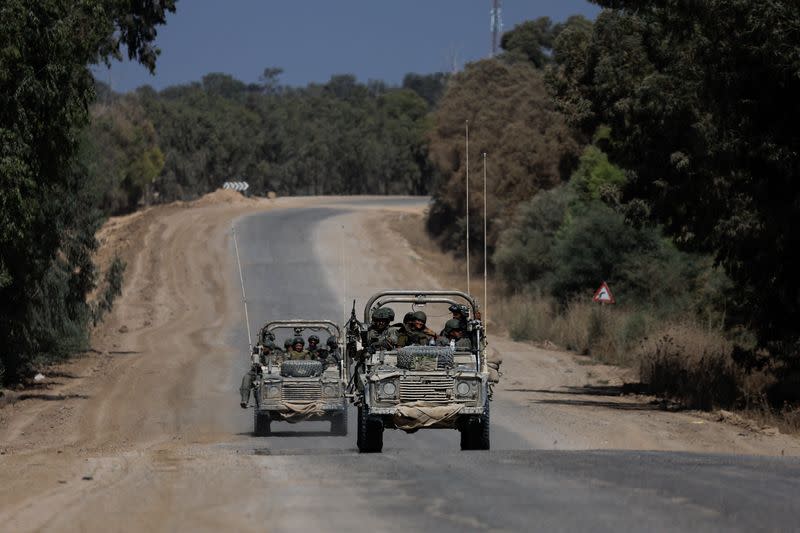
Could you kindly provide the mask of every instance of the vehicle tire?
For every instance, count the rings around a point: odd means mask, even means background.
[[[396,367],[411,370],[417,369],[421,361],[430,361],[431,365],[435,360],[437,369],[446,369],[454,367],[454,353],[450,347],[416,346],[407,346],[397,350],[397,358]]]
[[[469,419],[460,429],[460,444],[462,450],[490,450],[490,415],[489,404],[487,403],[485,409],[484,415],[477,419]]]
[[[348,419],[348,415],[346,407],[341,413],[335,415],[331,421],[331,434],[337,436],[347,436],[348,432],[348,426],[347,428]]]
[[[383,439],[383,423],[379,418],[369,414],[368,408],[361,405],[358,409],[358,428],[357,445],[360,453],[379,453],[382,451]]]
[[[271,434],[271,418],[269,413],[260,412],[256,409],[254,412],[254,436],[267,436]]]
[[[322,375],[324,370],[324,366],[321,361],[311,360],[291,360],[289,361],[285,361],[281,364],[280,375],[284,377],[314,377]]]

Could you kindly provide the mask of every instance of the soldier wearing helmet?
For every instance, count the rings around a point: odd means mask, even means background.
[[[274,352],[280,353],[273,341],[267,340],[267,342],[260,344],[260,351],[258,345],[254,351],[254,355],[259,353],[258,362],[253,362],[249,371],[243,377],[241,382],[240,391],[241,398],[240,405],[243,408],[247,408],[249,401],[251,391],[259,373],[261,373],[261,365],[266,365],[268,356],[276,354]]]
[[[466,329],[460,320],[456,319],[451,319],[446,322],[442,335],[436,344],[443,346],[450,346],[458,350],[472,350],[472,342],[466,335]]]
[[[337,337],[331,334],[326,341],[327,365],[336,365],[340,362],[341,358]]]
[[[398,328],[395,326],[390,327],[391,322],[395,316],[393,309],[386,307],[381,307],[373,311],[371,318],[372,322],[368,329],[367,338],[367,344],[369,348],[376,349],[391,350],[397,346],[398,336]]]
[[[310,355],[308,351],[304,349],[305,344],[305,340],[300,336],[296,336],[291,341],[291,346],[287,354],[287,358],[293,360],[309,359]]]
[[[423,311],[419,310],[413,313],[412,316],[411,335],[413,340],[413,344],[424,345],[433,344],[437,336],[434,331],[426,326],[427,320],[427,316]]]
[[[402,347],[413,344],[412,332],[414,321],[414,312],[409,312],[404,315],[403,324],[396,324],[393,326],[397,327],[398,335],[397,347]]]
[[[317,335],[313,334],[308,337],[308,346],[307,350],[309,354],[312,359],[318,359],[324,361],[326,357],[325,349],[319,346],[320,339]]]

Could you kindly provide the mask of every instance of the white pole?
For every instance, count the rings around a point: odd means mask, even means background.
[[[485,329],[488,318],[488,286],[487,282],[488,276],[488,255],[487,232],[487,226],[488,212],[487,207],[488,203],[487,188],[487,153],[483,152],[483,196],[484,204],[483,229],[484,251],[484,306],[482,320]]]
[[[347,321],[347,281],[346,258],[344,241],[345,243],[344,233],[345,229],[344,225],[341,225],[340,242],[341,267],[342,277],[343,314],[343,320]]]
[[[247,330],[249,354],[252,354],[252,339],[250,327],[248,310],[242,269],[239,252],[238,243],[234,224],[232,226],[232,231],[239,274],[242,292],[242,299],[244,307]]]
[[[465,124],[466,138],[466,181],[465,185],[466,195],[466,203],[465,207],[466,215],[466,263],[467,285],[467,293],[470,294],[470,238],[469,231],[470,227],[469,222],[469,121],[467,120]]]

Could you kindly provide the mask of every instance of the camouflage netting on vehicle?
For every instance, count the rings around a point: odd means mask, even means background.
[[[503,361],[502,356],[497,349],[492,348],[486,351],[487,355],[487,364],[489,371],[489,381],[493,383],[498,383],[501,375],[499,368]]]
[[[283,406],[288,410],[284,411],[272,411],[273,418],[294,423],[304,421],[310,418],[324,414],[324,409],[325,402],[300,403],[284,403]]]
[[[324,366],[322,362],[314,360],[288,360],[290,361],[285,361],[281,364],[280,375],[284,377],[316,377],[322,375],[324,370]]]
[[[429,402],[417,401],[398,405],[397,412],[394,417],[394,424],[399,429],[407,431],[414,431],[423,428],[432,426],[443,427],[451,427],[455,425],[459,414],[463,407],[461,404],[445,405],[435,404]]]
[[[451,347],[419,346],[408,346],[397,349],[397,367],[409,370],[437,370],[454,368],[454,353]]]

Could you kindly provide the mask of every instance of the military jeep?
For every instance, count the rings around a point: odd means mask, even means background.
[[[288,360],[283,353],[277,352],[264,358],[254,355],[254,361],[260,361],[261,369],[254,383],[255,399],[254,422],[254,434],[261,436],[270,435],[272,421],[285,421],[291,423],[306,421],[330,421],[332,435],[347,436],[347,404],[344,393],[347,382],[344,361],[337,355],[337,360],[330,364],[316,360]],[[338,325],[326,320],[278,320],[267,323],[261,330],[260,338],[279,330],[287,330],[294,336],[299,336],[306,332],[324,332],[341,340],[341,333]]]
[[[369,347],[368,327],[375,311],[390,304],[405,304],[417,309],[432,304],[468,305],[474,318],[478,309],[475,300],[468,294],[457,291],[433,291],[395,290],[377,293],[370,298],[364,309],[364,322],[357,321],[354,313],[347,325],[346,358],[355,362],[350,396],[358,409],[358,450],[363,453],[382,452],[384,429],[399,429],[410,433],[425,428],[445,428],[459,430],[461,450],[486,450],[490,448],[490,417],[489,404],[491,393],[485,350],[484,328],[480,320],[469,320],[466,325],[467,337],[471,340],[472,348],[457,348],[453,345],[441,346]]]

